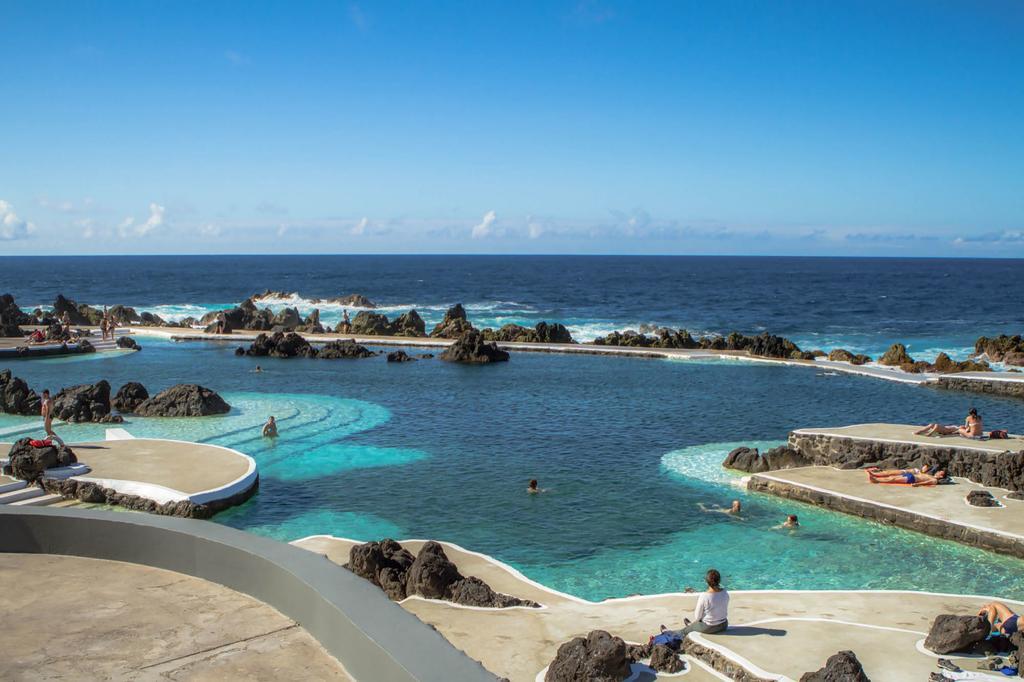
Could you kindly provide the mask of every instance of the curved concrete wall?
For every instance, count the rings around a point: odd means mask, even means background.
[[[340,661],[354,679],[390,682],[421,680],[427,682],[494,682],[495,678],[480,665],[450,645],[443,637],[385,597],[379,589],[317,554],[210,522],[149,515],[83,510],[0,507],[0,552],[62,554],[135,563],[170,570],[218,583],[267,603],[300,624]]]

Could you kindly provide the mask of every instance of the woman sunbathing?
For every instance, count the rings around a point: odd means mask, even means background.
[[[945,471],[937,471],[934,475],[918,470],[899,470],[883,471],[869,470],[868,475],[871,483],[882,484],[898,484],[916,487],[937,485],[946,475]]]
[[[937,423],[932,423],[914,432],[917,435],[931,436],[956,435],[958,434],[968,438],[980,438],[983,434],[983,426],[981,417],[978,414],[976,409],[972,407],[969,412],[963,425],[944,425]]]

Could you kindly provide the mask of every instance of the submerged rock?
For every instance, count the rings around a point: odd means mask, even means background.
[[[845,649],[830,657],[823,668],[815,672],[808,672],[801,676],[800,682],[871,682],[865,673],[861,664],[853,652]]]
[[[7,468],[14,477],[23,480],[34,482],[40,479],[47,469],[65,467],[77,462],[77,458],[72,450],[66,446],[60,446],[55,444],[39,447],[31,446],[31,438],[22,438],[13,444],[8,453],[9,462]]]
[[[111,402],[112,407],[122,413],[130,413],[134,411],[136,407],[149,397],[148,392],[144,385],[138,382],[128,382],[119,388]]]
[[[966,616],[947,614],[943,614],[936,617],[931,626],[924,645],[929,650],[939,654],[947,654],[969,650],[973,646],[987,637],[990,632],[990,625],[986,619],[980,616]]]
[[[159,393],[153,397],[146,399],[135,407],[134,413],[140,416],[157,417],[193,417],[224,414],[230,411],[230,407],[216,392],[196,384],[178,384]]]
[[[465,334],[442,353],[440,358],[446,361],[470,364],[483,364],[497,362],[508,361],[510,357],[509,353],[498,348],[496,343],[485,341],[482,334],[475,329]]]
[[[416,358],[411,357],[401,349],[397,351],[389,352],[386,357],[387,362],[392,363],[415,362]]]
[[[594,630],[585,637],[577,637],[561,645],[558,650],[555,658],[549,666],[545,676],[545,682],[621,682],[631,675],[627,646],[623,640],[601,630]]]
[[[10,369],[0,370],[0,411],[5,413],[26,416],[40,416],[41,400],[22,378],[13,377]]]

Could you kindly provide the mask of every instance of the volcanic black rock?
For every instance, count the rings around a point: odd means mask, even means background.
[[[824,667],[817,671],[806,673],[800,678],[800,682],[870,682],[855,654],[851,651],[846,650],[830,656]]]
[[[134,350],[141,350],[141,346],[137,343],[135,339],[129,336],[119,336],[116,341],[116,345],[120,348]]]
[[[473,330],[466,333],[459,339],[447,348],[440,356],[441,360],[471,364],[482,364],[505,361],[509,361],[509,353],[498,348],[496,343],[485,341],[483,336],[478,330]]]
[[[431,337],[448,338],[459,338],[465,333],[474,329],[472,325],[467,319],[465,310],[460,302],[447,310],[442,321],[434,327],[430,334]]]
[[[93,422],[110,421],[110,385],[105,379],[93,384],[78,385],[62,389],[54,398],[52,414],[53,418],[69,422]]]
[[[587,637],[577,637],[561,645],[545,676],[545,682],[621,682],[631,675],[627,646],[623,640],[604,631],[596,630],[589,633]]]
[[[134,413],[140,416],[157,417],[195,417],[229,413],[230,407],[216,392],[196,384],[178,384],[159,393],[155,396],[147,399],[135,407]]]
[[[320,348],[315,357],[323,359],[358,359],[376,356],[376,353],[350,339],[329,342]]]
[[[39,479],[47,469],[65,467],[77,462],[74,452],[68,447],[55,444],[39,447],[34,447],[30,444],[31,438],[22,438],[13,444],[8,453],[10,473],[16,478],[33,482]]]
[[[990,625],[985,618],[978,616],[970,616],[943,614],[936,617],[931,626],[924,645],[929,650],[939,654],[947,654],[969,650],[972,646],[986,638],[990,631]]]
[[[967,503],[973,506],[980,507],[997,507],[1001,505],[990,492],[986,490],[972,490],[967,494],[966,499]]]
[[[41,407],[41,399],[21,378],[13,377],[10,369],[0,370],[0,412],[25,416],[39,416]]]
[[[112,407],[122,413],[132,413],[136,408],[140,404],[150,397],[144,385],[138,382],[128,382],[119,388],[111,402]]]
[[[410,356],[402,350],[389,352],[386,357],[387,362],[392,363],[414,362],[417,359]]]

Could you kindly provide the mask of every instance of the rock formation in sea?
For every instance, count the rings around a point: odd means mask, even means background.
[[[925,648],[935,653],[944,655],[959,652],[967,652],[974,646],[988,637],[991,627],[985,618],[975,615],[940,614],[932,623],[924,643]]]
[[[116,341],[116,346],[123,349],[136,350],[141,350],[141,347],[133,337],[129,336],[119,336]]]
[[[1008,365],[1024,366],[1024,339],[1019,335],[1010,336],[1002,335],[991,338],[982,336],[978,338],[975,344],[975,358],[986,359],[993,362],[1002,362]]]
[[[483,335],[475,329],[466,333],[442,352],[440,358],[445,361],[469,364],[483,364],[497,362],[508,361],[510,357],[508,352],[499,349],[496,343],[485,341]]]
[[[558,650],[545,675],[544,682],[577,682],[584,680],[591,682],[620,682],[630,676],[631,672],[627,645],[622,639],[602,630],[593,630],[585,637],[577,637],[561,645]]]
[[[122,413],[132,413],[139,404],[149,398],[149,394],[144,385],[138,382],[127,382],[119,388],[111,401],[111,407]]]
[[[932,364],[925,361],[915,361],[908,353],[906,348],[903,344],[895,343],[879,359],[879,364],[898,367],[904,371],[912,373],[928,372],[933,373],[951,373],[964,372],[991,371],[991,367],[984,361],[969,360],[965,361],[954,361],[945,352],[940,352]]]
[[[410,310],[391,321],[386,315],[367,311],[361,311],[351,320],[350,329],[345,329],[343,321],[336,328],[337,333],[350,333],[362,336],[390,336],[421,337],[425,336],[425,323],[419,315],[416,310]]]
[[[405,351],[397,350],[398,351],[389,352],[386,357],[386,361],[390,363],[397,363],[412,362],[416,361],[416,358],[410,357]]]
[[[827,360],[834,361],[847,362],[853,365],[863,365],[873,361],[870,356],[863,354],[854,354],[847,350],[842,348],[837,348],[829,352],[827,356]]]
[[[137,311],[131,307],[120,305],[114,305],[108,309],[108,315],[119,325],[123,326],[141,321],[141,317]]]
[[[800,682],[871,682],[854,652],[845,649],[830,657],[822,668],[817,671],[806,673],[800,677]]]
[[[464,605],[491,608],[505,608],[513,606],[538,607],[534,602],[495,592],[483,581],[475,577],[464,577],[449,559],[440,543],[426,542],[415,557],[392,538],[379,541],[352,546],[346,567],[357,575],[380,587],[391,600],[400,601],[411,595],[418,595],[428,598],[445,600]]]
[[[84,384],[64,388],[53,397],[53,418],[68,422],[90,422],[115,423],[123,421],[121,417],[111,414],[110,385],[106,380],[101,380],[93,384]]]
[[[196,384],[178,384],[142,401],[133,410],[136,415],[150,417],[195,417],[222,414],[230,412],[230,405],[218,394],[212,390]]]
[[[77,458],[71,448],[54,444],[36,447],[31,444],[32,439],[26,437],[15,442],[11,447],[8,454],[8,464],[3,470],[18,479],[34,482],[40,479],[47,469],[65,467],[77,462]]]
[[[4,294],[0,296],[0,321],[11,324],[18,325],[26,325],[35,323],[34,318],[22,311],[11,294]]]
[[[154,327],[159,327],[168,326],[167,322],[157,314],[149,312],[144,312],[139,315],[139,323],[142,325]]]
[[[722,465],[726,468],[752,473],[762,473],[775,470],[810,466],[814,464],[794,448],[785,445],[770,449],[764,453],[760,453],[757,448],[740,447],[733,450],[728,454]]]
[[[540,343],[575,343],[568,329],[560,323],[549,323],[541,321],[533,329],[514,324],[507,324],[496,330],[485,328],[481,332],[485,340],[503,342]]]
[[[467,319],[465,310],[460,302],[447,310],[441,322],[434,327],[430,333],[430,337],[455,339],[461,337],[465,332],[475,329]]]
[[[103,311],[84,304],[79,304],[72,300],[65,298],[62,294],[58,294],[53,305],[53,312],[57,320],[62,320],[65,312],[68,313],[71,324],[76,325],[99,325],[103,316]]]
[[[5,413],[26,416],[39,416],[41,407],[41,399],[27,384],[24,380],[18,377],[14,377],[9,369],[0,370],[0,411]]]

